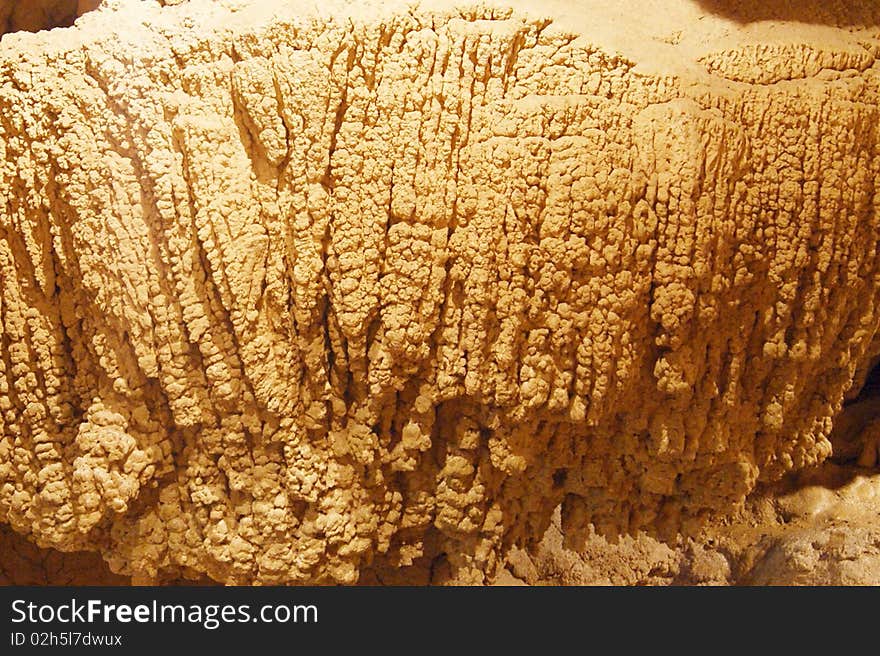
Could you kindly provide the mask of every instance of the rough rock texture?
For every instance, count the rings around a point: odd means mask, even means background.
[[[748,23],[752,3],[597,1],[466,5],[366,1],[354,4],[193,0],[180,4],[107,0],[67,30],[7,33],[0,42],[0,475],[0,520],[38,545],[66,551],[98,550],[114,571],[145,581],[203,574],[227,583],[351,582],[402,574],[478,582],[496,570],[506,547],[540,539],[562,501],[560,529],[572,544],[622,532],[695,533],[710,515],[734,511],[754,488],[827,458],[832,419],[880,352],[879,163],[880,8],[869,2],[801,3],[802,23]]]
[[[642,533],[612,541],[597,535],[590,536],[582,550],[576,552],[564,546],[557,515],[543,540],[529,551],[514,548],[508,556],[506,567],[496,579],[497,585],[880,585],[880,474],[828,462],[751,496],[743,509],[725,523],[708,526],[696,536],[663,543]]]
[[[644,533],[612,539],[591,534],[578,552],[564,546],[560,518],[556,513],[544,538],[530,549],[513,549],[508,555],[506,565],[494,582],[499,585],[880,585],[880,473],[864,464],[866,452],[875,457],[879,435],[869,429],[858,432],[859,424],[880,397],[880,367],[853,401],[834,419],[835,427],[830,436],[835,455],[823,464],[787,475],[780,482],[761,486],[748,497],[743,507],[722,522],[710,523],[693,536],[679,536],[666,544]]]

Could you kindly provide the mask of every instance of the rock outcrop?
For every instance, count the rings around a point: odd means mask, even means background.
[[[706,519],[737,509],[754,487],[828,458],[833,419],[880,352],[880,194],[876,182],[880,168],[880,9],[868,2],[802,3],[802,22],[743,23],[744,2],[726,16],[721,2],[508,2],[408,5],[402,2],[320,3],[192,0],[181,4],[108,0],[66,30],[6,33],[0,42],[0,453],[0,520],[38,545],[66,551],[98,551],[115,571],[144,581],[203,575],[228,583],[349,583],[385,572],[447,571],[458,581],[481,581],[508,547],[540,539],[561,502],[561,530],[572,545],[591,535],[647,530],[663,537],[697,532]]]

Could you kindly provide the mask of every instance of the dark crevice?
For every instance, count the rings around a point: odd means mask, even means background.
[[[859,393],[854,402],[860,402],[872,398],[880,398],[880,362],[878,362],[869,373]]]
[[[77,18],[87,12],[96,9],[101,0],[0,0],[0,36],[8,33],[25,31],[30,32],[36,32],[72,26]]]
[[[764,21],[792,21],[841,27],[852,26],[872,26],[880,23],[880,4],[870,0],[839,0],[832,2],[825,0],[697,0],[698,4],[706,11],[735,21],[742,24]]]
[[[880,445],[877,441],[875,429],[880,413],[880,362],[875,361],[856,396],[844,404],[843,410],[834,417],[833,429],[829,437],[833,450],[832,460],[839,464],[849,464],[856,463],[863,467],[872,467],[878,465],[878,449]]]

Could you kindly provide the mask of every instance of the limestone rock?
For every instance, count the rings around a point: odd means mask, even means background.
[[[571,544],[643,530],[666,536],[695,534],[709,517],[735,511],[754,488],[829,457],[832,423],[851,387],[880,352],[878,140],[880,127],[880,9],[873,3],[775,3],[491,0],[487,3],[321,2],[239,0],[172,2],[107,0],[63,30],[6,33],[0,42],[0,410],[0,520],[43,548],[99,552],[114,571],[146,581],[202,574],[226,583],[349,583],[385,572],[430,571],[440,558],[455,580],[478,582],[497,571],[506,548],[540,540],[561,502],[560,530]]]

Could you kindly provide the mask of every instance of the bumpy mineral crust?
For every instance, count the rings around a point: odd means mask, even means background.
[[[0,520],[41,547],[100,553],[114,571],[145,581],[205,575],[226,583],[351,583],[370,574],[443,562],[459,581],[492,575],[505,548],[539,539],[562,501],[562,530],[576,542],[593,523],[604,534],[646,529],[667,536],[737,507],[756,484],[826,459],[833,416],[880,350],[880,188],[880,10],[873,2],[802,3],[803,13],[742,22],[750,3],[581,1],[404,4],[399,0],[350,3],[241,0],[172,2],[109,0],[65,30],[6,33],[0,48]]]

